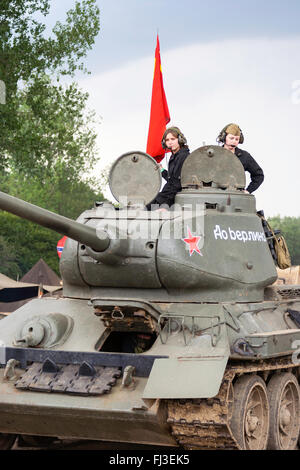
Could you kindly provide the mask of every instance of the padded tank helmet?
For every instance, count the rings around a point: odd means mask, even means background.
[[[217,142],[225,144],[227,134],[231,134],[235,136],[239,136],[240,138],[239,143],[242,144],[243,144],[244,140],[244,136],[241,129],[240,128],[237,124],[231,123],[230,123],[223,128],[217,138]]]
[[[162,140],[162,146],[165,150],[166,149],[168,148],[166,144],[166,136],[170,133],[171,133],[178,138],[178,140],[180,147],[187,145],[187,141],[184,135],[180,130],[178,127],[172,126],[174,127],[170,127],[164,132]]]

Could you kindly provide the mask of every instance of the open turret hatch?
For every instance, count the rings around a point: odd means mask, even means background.
[[[192,152],[185,161],[182,168],[181,177],[181,184],[183,188],[194,188],[199,189],[210,186],[216,188],[232,190],[235,189],[244,189],[246,183],[245,172],[243,166],[238,158],[231,152],[219,146],[204,146]]]
[[[127,206],[141,205],[145,205],[151,202],[156,196],[160,190],[162,180],[159,168],[156,162],[152,157],[145,153],[137,151],[135,152],[129,152],[119,157],[112,166],[109,176],[109,184],[111,192],[117,201]]]

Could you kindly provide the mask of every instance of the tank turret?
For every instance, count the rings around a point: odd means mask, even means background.
[[[0,208],[42,225],[68,237],[60,267],[64,283],[65,295],[73,296],[81,284],[83,297],[97,296],[112,288],[127,289],[128,296],[139,297],[141,289],[148,289],[143,295],[148,299],[173,300],[235,300],[238,294],[240,300],[262,300],[265,287],[276,280],[276,272],[260,219],[257,215],[254,196],[244,193],[245,177],[242,165],[230,152],[215,146],[209,146],[194,151],[185,162],[182,172],[183,191],[177,195],[174,208],[167,212],[145,211],[145,205],[151,201],[159,189],[161,180],[155,161],[140,152],[127,153],[117,160],[110,173],[110,185],[112,192],[123,207],[117,209],[106,203],[86,212],[75,222],[2,193],[0,195]]]

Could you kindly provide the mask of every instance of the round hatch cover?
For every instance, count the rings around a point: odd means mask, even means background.
[[[192,152],[185,161],[182,168],[181,177],[181,181],[182,187],[187,187],[197,185],[201,187],[205,184],[214,184],[214,186],[224,189],[241,189],[245,188],[246,180],[244,168],[238,157],[228,150],[221,147],[211,145],[213,146],[204,146]]]
[[[109,184],[111,192],[117,201],[125,205],[146,204],[150,203],[156,196],[160,190],[162,179],[159,167],[155,160],[147,154],[139,151],[125,153],[117,159],[110,170],[109,179]]]

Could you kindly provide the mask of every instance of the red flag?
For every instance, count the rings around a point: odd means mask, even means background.
[[[157,34],[157,41],[155,53],[155,62],[151,106],[150,119],[148,135],[147,148],[146,152],[151,156],[159,163],[165,156],[166,150],[162,148],[161,141],[166,128],[167,123],[170,122],[170,118],[168,106],[163,85],[163,80],[161,67],[160,50],[159,38]]]
[[[63,250],[64,248],[65,242],[67,238],[65,235],[64,237],[59,240],[57,244],[57,253],[60,259]]]

